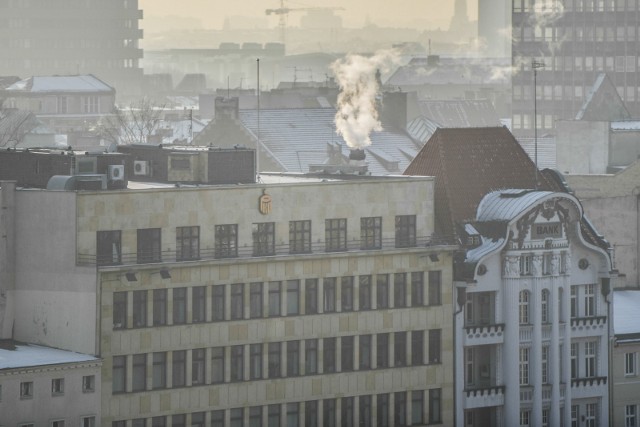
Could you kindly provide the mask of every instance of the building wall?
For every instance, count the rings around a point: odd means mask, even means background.
[[[609,122],[562,121],[558,121],[557,126],[556,149],[557,167],[562,173],[585,174],[606,174],[609,163]]]
[[[636,341],[627,343],[615,343],[612,347],[612,400],[613,426],[625,426],[630,424],[625,422],[628,408],[626,407],[631,406],[635,407],[635,417],[632,419],[637,423],[640,418],[640,383],[638,380],[638,367],[640,348],[640,344]],[[626,373],[625,354],[632,354],[635,362],[635,370]]]

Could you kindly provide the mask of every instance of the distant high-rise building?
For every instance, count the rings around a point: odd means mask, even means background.
[[[481,53],[486,56],[498,58],[508,58],[511,54],[511,0],[478,0],[478,35]]]
[[[589,99],[590,91],[600,73],[605,71],[626,104],[632,117],[640,114],[640,101],[638,94],[640,79],[637,73],[640,57],[640,47],[637,30],[640,22],[639,0],[611,0],[603,1],[583,0],[572,2],[540,2],[534,7],[529,0],[514,0],[512,13],[513,31],[512,54],[516,71],[513,77],[513,132],[519,136],[532,136],[534,127],[534,91],[537,92],[537,127],[539,132],[552,133],[557,120],[575,118],[585,101]],[[532,59],[545,66],[537,69],[537,83],[535,89],[532,67]]]
[[[138,24],[143,12],[138,9],[138,0],[84,0],[80,1],[60,0],[32,0],[28,1],[0,1],[0,75],[16,75],[24,78],[41,75],[93,74],[116,88],[119,96],[135,95],[139,89],[143,72],[138,61],[144,56],[137,43],[144,36]]]
[[[456,0],[454,8],[454,12],[449,29],[451,31],[457,31],[465,29],[469,24],[469,20],[467,10],[467,0]]]

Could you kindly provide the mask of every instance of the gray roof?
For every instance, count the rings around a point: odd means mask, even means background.
[[[508,73],[497,73],[495,71],[512,67],[509,60],[468,58],[444,58],[440,57],[437,65],[428,63],[427,58],[415,58],[408,64],[397,69],[385,83],[387,85],[401,86],[414,85],[446,85],[450,84],[471,85],[503,85],[509,82]]]
[[[552,169],[556,169],[556,144],[555,137],[551,136],[539,136],[537,139],[537,162],[539,170],[547,168]],[[536,143],[535,138],[531,137],[517,137],[518,142],[534,163],[536,162],[535,155],[536,149],[535,147]]]
[[[481,245],[475,248],[468,250],[466,254],[465,262],[470,263],[476,263],[480,261],[483,257],[499,249],[503,246],[505,242],[504,238],[494,239],[483,237],[481,237],[482,243]]]
[[[488,100],[426,100],[417,102],[422,115],[438,124],[442,127],[456,128],[457,127],[492,127],[501,125],[498,115],[492,103]]]
[[[36,76],[21,80],[13,84],[5,90],[9,92],[47,93],[52,92],[68,92],[91,93],[102,92],[111,93],[116,91],[113,88],[93,75],[75,75],[73,76]]]
[[[100,360],[94,356],[35,345],[25,345],[21,344],[15,346],[14,350],[0,349],[0,369],[22,368],[49,365],[73,363],[94,362],[99,362]]]
[[[477,217],[477,221],[509,221],[515,218],[520,214],[554,193],[547,191],[539,191],[519,189],[507,189],[490,192],[483,198],[478,206]],[[564,195],[570,197],[569,195]]]

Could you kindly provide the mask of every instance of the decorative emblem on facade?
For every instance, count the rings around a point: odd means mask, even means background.
[[[583,258],[579,260],[578,265],[581,270],[586,270],[589,266],[589,261],[585,258]]]
[[[515,256],[506,256],[504,264],[504,275],[507,277],[518,277],[520,273],[519,270],[519,257]]]
[[[263,190],[263,194],[260,196],[259,201],[259,205],[258,207],[259,211],[262,215],[266,215],[270,213],[272,209],[272,199],[270,195],[266,193],[266,190]]]

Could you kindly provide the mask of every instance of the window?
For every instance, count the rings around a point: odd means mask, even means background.
[[[81,420],[81,427],[95,427],[96,425],[95,418],[94,416],[91,416],[87,417],[82,417]]]
[[[234,408],[230,410],[230,427],[242,427],[243,425],[243,417],[244,413],[243,408]]]
[[[166,427],[166,417],[164,416],[159,416],[157,417],[153,417],[152,420],[152,427]],[[124,421],[122,426],[118,426],[121,427],[125,427],[126,425],[126,421]]]
[[[402,332],[396,332],[394,335],[394,366],[398,367],[407,365],[407,335],[404,331]]]
[[[324,338],[323,341],[324,348],[323,355],[324,353],[323,366],[323,371],[325,374],[332,373],[336,373],[336,338]]]
[[[625,427],[637,427],[637,406],[635,405],[626,405],[625,408]]]
[[[524,254],[520,256],[520,275],[532,275],[532,267],[533,255],[531,254]]]
[[[161,228],[150,228],[146,229],[137,229],[137,263],[152,263],[161,261]]]
[[[196,286],[191,289],[192,295],[192,322],[197,323],[206,322],[206,286]]]
[[[286,343],[287,365],[287,376],[291,377],[300,375],[299,367],[300,363],[300,341],[290,341]]]
[[[411,421],[412,425],[423,424],[424,417],[423,415],[424,397],[424,391],[411,391]]]
[[[211,427],[224,427],[225,417],[224,418],[225,411],[223,410],[215,410],[211,412]]]
[[[596,367],[597,345],[597,341],[589,341],[585,342],[585,346],[584,350],[585,356],[585,377],[589,378],[596,376]]]
[[[206,415],[205,412],[196,412],[191,414],[191,427],[205,427],[205,419]],[[144,424],[140,426],[136,426],[134,422],[134,425],[131,427],[145,427]]]
[[[434,329],[429,331],[429,346],[428,350],[429,356],[429,364],[441,363],[441,329]]]
[[[571,427],[578,427],[579,425],[579,409],[578,405],[572,405],[571,408]]]
[[[325,249],[327,252],[342,251],[346,251],[347,247],[347,221],[344,217],[339,219],[325,219],[325,239],[326,245]]]
[[[389,394],[380,394],[376,396],[377,404],[377,418],[379,427],[390,427],[390,398]]]
[[[529,427],[530,425],[530,410],[520,410],[519,422],[519,426],[522,427]]]
[[[554,257],[553,253],[544,253],[542,260],[542,274],[545,275],[551,275],[553,271],[551,270],[553,270],[552,265],[553,267],[553,257]]]
[[[268,378],[279,378],[282,376],[281,363],[281,345],[280,341],[275,343],[268,343]]]
[[[399,248],[408,247],[416,247],[416,215],[400,215],[395,217],[395,246]]]
[[[519,350],[519,384],[522,386],[529,384],[529,359],[530,349],[522,346]]]
[[[542,426],[540,427],[549,427],[550,419],[550,411],[548,408],[544,408],[542,411]]]
[[[204,347],[199,349],[192,349],[192,385],[203,385],[205,382],[205,351]]]
[[[153,368],[152,366],[153,372],[152,385],[153,389],[162,389],[166,387],[167,369],[167,354],[164,352],[154,352],[153,355]]]
[[[361,249],[365,250],[370,249],[381,249],[382,221],[382,217],[365,217],[361,219]]]
[[[354,401],[355,401],[354,397],[343,397],[341,400],[341,427],[354,427],[355,417],[355,405]]]
[[[95,390],[95,375],[88,375],[82,377],[82,389],[83,393],[87,393],[94,392]]]
[[[428,278],[429,279],[428,290],[429,306],[442,305],[441,293],[442,281],[442,276],[441,271],[429,271]]]
[[[595,285],[590,284],[585,286],[584,306],[585,308],[584,316],[587,317],[595,316],[596,312],[595,307]]]
[[[146,319],[147,317],[147,291],[144,290],[140,291],[133,291],[133,327],[145,327],[147,323]]]
[[[200,241],[199,237],[200,227],[197,226],[176,227],[176,257],[177,261],[194,260],[199,259],[200,255]]]
[[[51,422],[51,427],[65,427],[65,421],[63,420],[56,420]]]
[[[100,113],[99,102],[99,96],[82,96],[82,109],[83,113],[88,114]]]
[[[237,284],[231,284],[231,306],[230,308],[231,312],[231,319],[236,320],[243,319],[244,315],[244,284],[239,283]]]
[[[127,326],[127,292],[115,292],[113,295],[113,329],[125,329]]]
[[[249,408],[249,427],[262,427],[262,407],[260,406],[253,406]]]
[[[253,242],[253,256],[266,256],[275,254],[275,222],[268,222],[266,223],[254,223],[252,228]]]
[[[64,96],[58,96],[57,99],[57,113],[60,114],[67,114],[68,110],[68,97]]]
[[[424,272],[411,272],[411,306],[415,307],[424,305]],[[438,294],[438,296],[438,302],[440,299]],[[438,292],[440,287],[438,286]]]
[[[406,297],[407,298],[406,273],[395,273],[394,276],[394,305],[396,308],[401,307],[407,307]]]
[[[179,351],[173,351],[172,355],[173,359],[172,364],[172,387],[182,387],[186,385],[186,350],[181,350]]]
[[[337,427],[337,404],[336,399],[324,399],[323,402],[324,427]]]
[[[636,353],[634,352],[628,352],[630,353],[625,353],[625,357],[624,355],[625,361],[624,370],[625,376],[635,376],[636,374]]]
[[[213,285],[212,304],[213,315],[212,317],[214,321],[221,321],[225,320],[225,285]]]
[[[550,319],[549,314],[549,298],[550,292],[546,289],[545,288],[542,292],[541,297],[541,322],[544,323],[549,323]]]
[[[250,353],[250,379],[254,380],[262,378],[262,344],[261,343],[257,344],[251,344],[249,349]]]
[[[167,325],[167,289],[154,289],[153,292],[153,325],[158,326]]]
[[[442,417],[441,406],[442,402],[441,389],[429,389],[429,423],[438,423],[442,422]]]
[[[301,221],[289,221],[289,237],[290,253],[294,254],[297,253],[311,253],[311,220],[303,220]]]
[[[305,279],[305,314],[316,314],[318,311],[318,279]]]
[[[585,417],[584,422],[585,420],[584,426],[587,427],[596,427],[598,415],[597,414],[597,404],[595,403],[589,403],[585,405]]]
[[[367,370],[372,368],[372,363],[371,365],[372,357],[372,335],[360,335],[359,338],[359,370]]]
[[[371,290],[371,275],[364,275],[359,277],[359,310],[370,310],[371,308],[372,291]]]
[[[269,282],[268,300],[269,304],[269,317],[280,316],[281,312],[281,282],[277,281]]]
[[[237,257],[237,224],[227,224],[223,225],[215,225],[215,258],[228,258]]]
[[[542,384],[549,384],[549,362],[550,348],[547,344],[542,347],[541,358],[541,368]]]
[[[376,278],[376,288],[377,296],[376,294],[377,304],[377,308],[380,309],[389,308],[389,280],[388,275],[384,274],[378,274]]]
[[[263,291],[263,284],[260,282],[255,282],[250,284],[250,318],[262,318]]]
[[[318,401],[305,401],[305,427],[318,427]]]
[[[280,404],[272,404],[268,406],[268,427],[280,427],[281,423],[281,411]]]
[[[142,391],[146,389],[146,354],[137,354],[133,355],[132,368],[132,391]]]
[[[570,291],[570,317],[575,319],[578,315],[577,298],[577,286],[571,286]]]
[[[122,393],[126,391],[126,356],[114,356],[112,360],[113,361],[112,372],[112,389],[113,393]]]
[[[27,382],[21,382],[20,385],[20,398],[23,399],[29,399],[33,398],[33,382],[29,381]]]
[[[223,383],[225,380],[224,376],[225,370],[225,351],[224,347],[213,347],[211,350],[211,371],[212,383],[216,384]]]
[[[361,395],[359,398],[359,426],[372,426],[372,395]]]
[[[230,377],[230,381],[234,382],[243,381],[244,379],[244,346],[242,345],[231,346],[230,365],[231,374]]]
[[[529,324],[530,320],[529,313],[529,291],[521,291],[519,294],[519,323],[522,325]]]
[[[353,277],[351,276],[341,277],[341,311],[346,312],[353,311],[354,307],[354,298]]]
[[[412,331],[411,334],[411,362],[414,366],[418,365],[422,365],[424,362],[424,335],[423,331]]]
[[[121,230],[113,230],[111,231],[98,231],[97,234],[96,263],[100,266],[121,264]]]
[[[296,427],[299,425],[300,417],[300,406],[298,402],[294,403],[286,403],[286,423],[287,427]]]
[[[318,371],[318,339],[306,339],[305,342],[305,374],[307,375],[316,374]]]
[[[389,333],[382,333],[376,336],[377,340],[376,347],[377,359],[376,368],[389,368]]]
[[[64,378],[55,378],[57,379],[52,379],[51,385],[51,389],[52,395],[56,396],[57,395],[63,395],[64,393]]]
[[[287,296],[286,294],[287,301],[287,315],[295,315],[299,314],[300,298],[300,280],[287,280]]]
[[[324,311],[325,313],[332,312],[336,312],[336,283],[337,279],[334,277],[330,278],[323,278]]]
[[[395,412],[394,416],[395,426],[403,426],[407,425],[407,399],[406,392],[395,392],[394,395],[394,401],[395,405],[394,412]]]
[[[577,357],[578,351],[578,344],[576,343],[571,343],[570,350],[570,362],[571,378],[574,379],[578,378],[578,361]]]
[[[341,371],[343,372],[354,371],[355,342],[355,338],[352,336],[346,336],[341,338]]]
[[[172,290],[173,296],[173,325],[185,324],[187,319],[186,320],[187,304],[187,288],[175,288]]]

